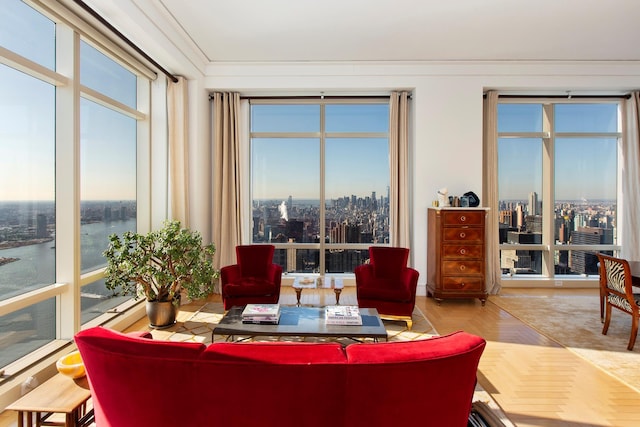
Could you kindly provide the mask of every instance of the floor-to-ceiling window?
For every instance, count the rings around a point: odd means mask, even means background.
[[[129,56],[93,34],[88,34],[58,16],[50,15],[19,0],[4,0],[0,12],[0,220],[0,369],[6,368],[34,351],[58,340],[69,340],[79,325],[116,315],[114,308],[130,298],[115,298],[105,289],[102,270],[106,263],[102,255],[107,246],[109,234],[137,230],[138,198],[136,193],[139,162],[147,160],[137,158],[138,146],[149,142],[138,137],[141,126],[148,126],[146,110],[149,106],[149,70],[142,72],[125,59]],[[5,374],[11,375],[15,369],[5,369]]]
[[[389,136],[389,114],[388,99],[264,100],[251,100],[251,160],[252,242],[276,244],[275,262],[280,264],[285,272],[298,273],[350,273],[368,257],[368,246],[389,244],[389,187],[390,183]]]
[[[511,276],[570,277],[594,275],[598,273],[596,252],[611,252],[617,249],[618,159],[621,138],[620,99],[500,99],[498,107],[498,163],[501,266],[503,274]]]

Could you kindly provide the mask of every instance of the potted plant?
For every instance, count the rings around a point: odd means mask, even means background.
[[[123,233],[122,238],[116,234],[109,235],[109,245],[103,254],[107,258],[106,279],[106,288],[113,291],[118,295],[132,295],[136,298],[144,297],[147,302],[147,314],[152,326],[161,327],[174,324],[182,292],[191,300],[204,298],[213,292],[215,281],[219,276],[219,271],[213,267],[212,258],[215,252],[214,244],[203,245],[200,233],[181,227],[180,221],[165,221],[161,229],[144,234],[140,234],[130,231]]]

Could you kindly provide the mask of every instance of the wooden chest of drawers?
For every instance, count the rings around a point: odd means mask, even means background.
[[[427,289],[428,295],[432,296],[440,303],[443,299],[452,298],[479,298],[484,306],[487,298],[487,292],[485,288],[485,226],[486,208],[429,208],[428,214]]]

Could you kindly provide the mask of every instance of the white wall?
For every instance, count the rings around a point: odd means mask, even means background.
[[[408,89],[413,91],[412,144],[413,162],[412,193],[412,264],[420,272],[419,293],[424,295],[426,278],[426,240],[427,234],[426,213],[439,188],[447,186],[450,195],[460,195],[470,190],[482,197],[482,95],[484,90],[493,89],[514,93],[565,94],[567,89],[576,94],[585,91],[608,94],[628,91],[640,87],[640,63],[631,62],[581,63],[562,62],[544,63],[537,62],[527,63],[519,62],[489,63],[454,62],[450,63],[346,63],[327,64],[317,63],[272,64],[268,63],[210,64],[206,69],[203,87],[210,90],[236,90],[245,95],[318,95],[323,91],[325,95],[340,94],[388,94],[390,90]],[[193,138],[201,140],[209,136],[208,128],[202,122]],[[203,193],[194,197],[208,197],[203,186]]]

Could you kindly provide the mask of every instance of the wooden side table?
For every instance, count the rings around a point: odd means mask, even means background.
[[[340,295],[344,286],[343,282],[341,278],[331,277],[326,276],[321,278],[320,285],[317,278],[309,283],[306,282],[307,278],[296,277],[294,280],[293,287],[296,293],[297,302],[296,306],[300,306],[301,293],[303,289],[332,289],[334,292],[336,300],[336,305],[339,305]]]
[[[18,427],[49,426],[83,427],[93,422],[93,410],[87,411],[87,402],[91,395],[86,376],[75,380],[60,374],[56,375],[20,398],[5,409],[18,411]],[[66,414],[64,423],[50,420],[50,416],[55,413]]]

